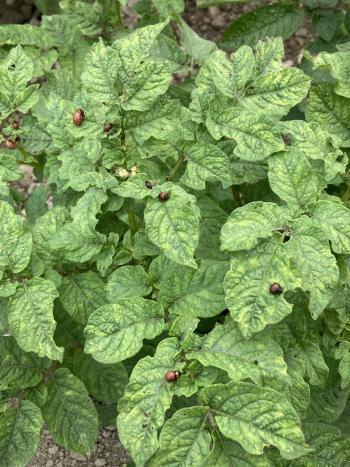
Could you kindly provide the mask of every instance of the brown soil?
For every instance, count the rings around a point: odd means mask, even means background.
[[[238,19],[243,14],[262,6],[273,2],[266,0],[261,0],[255,1],[245,4],[239,4],[223,6],[215,6],[201,9],[197,8],[195,0],[186,0],[186,9],[184,14],[184,18],[193,29],[202,37],[218,42],[221,40],[223,33],[231,23]],[[304,23],[301,28],[285,42],[285,64],[295,66],[300,63],[302,49],[305,48],[314,37],[309,19],[305,19]]]
[[[54,443],[51,436],[47,430],[43,430],[42,439],[37,454],[28,467],[118,467],[125,466],[127,461],[127,455],[119,441],[114,427],[105,427],[101,432],[100,437],[95,446],[94,452],[88,460],[81,455],[72,453]]]
[[[34,21],[35,23],[37,16],[37,10],[33,4],[33,0],[0,0],[0,24],[11,24],[13,23],[20,24]]]

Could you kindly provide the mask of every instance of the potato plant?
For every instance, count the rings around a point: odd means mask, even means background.
[[[0,179],[0,467],[27,466],[36,451],[44,423],[57,443],[71,451],[90,456],[101,426],[115,425],[134,466],[244,467],[325,467],[350,465],[349,395],[350,391],[350,178],[348,170],[350,135],[350,26],[345,4],[327,12],[343,19],[322,52],[320,48],[326,39],[320,37],[309,47],[299,68],[285,66],[283,38],[290,36],[270,17],[270,28],[261,29],[258,21],[248,24],[255,36],[241,30],[228,49],[198,36],[182,19],[183,0],[143,0],[135,5],[140,16],[137,29],[129,30],[123,25],[120,9],[124,1],[36,1],[43,12],[40,25],[4,25],[0,27],[0,118],[1,124]],[[34,172],[37,184],[24,194],[19,185],[25,166]],[[304,2],[319,18],[330,5],[321,1],[316,5]],[[300,16],[299,6],[287,6]],[[217,3],[198,0],[199,6]],[[264,8],[288,8],[280,4]]]

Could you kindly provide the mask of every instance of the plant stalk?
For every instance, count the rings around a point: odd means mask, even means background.
[[[180,155],[175,165],[168,175],[167,180],[172,180],[181,166],[184,160],[184,157],[181,155]]]
[[[346,190],[343,194],[341,198],[342,202],[344,202],[344,203],[348,201],[349,201],[350,197],[350,186],[348,186]]]
[[[131,237],[131,241],[133,245],[134,242],[134,236],[138,230],[138,225],[136,215],[134,211],[130,211],[128,215],[128,219],[130,227]]]
[[[234,200],[235,200],[239,207],[244,205],[242,198],[242,194],[241,193],[235,185],[232,185],[231,187],[231,191],[233,195]]]

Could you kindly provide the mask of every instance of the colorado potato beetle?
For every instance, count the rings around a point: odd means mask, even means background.
[[[269,290],[271,294],[275,295],[279,295],[283,293],[283,287],[278,283],[273,283],[272,285],[271,283]]]
[[[181,376],[181,372],[176,370],[175,371],[171,370],[170,370],[165,373],[164,377],[167,382],[175,382]]]
[[[9,149],[14,150],[12,149],[16,149],[17,145],[16,141],[15,141],[10,138],[6,138],[5,141],[5,146]]]
[[[83,122],[84,118],[85,115],[83,110],[82,109],[78,109],[73,112],[73,122],[75,126],[81,126]]]
[[[161,201],[166,201],[168,200],[170,196],[168,192],[160,192],[158,196]]]
[[[111,123],[106,123],[104,126],[104,131],[105,133],[109,133],[112,129],[113,128],[113,124]]]

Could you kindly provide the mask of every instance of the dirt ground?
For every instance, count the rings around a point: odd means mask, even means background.
[[[120,443],[117,436],[115,428],[108,427],[101,430],[100,436],[95,446],[95,450],[91,457],[87,459],[78,454],[71,453],[56,444],[47,430],[43,430],[41,442],[37,454],[28,467],[114,467],[125,466],[127,461],[127,455]]]
[[[55,444],[48,431],[44,429],[38,452],[28,467],[116,467],[125,466],[127,461],[127,455],[120,443],[115,429],[111,426],[101,430],[100,436],[92,456],[88,459],[76,454],[71,453]],[[244,5],[213,7],[202,9],[197,9],[195,0],[187,0],[184,18],[191,27],[201,36],[218,42],[227,26],[242,14],[268,2],[264,0],[257,1]],[[19,24],[29,22],[37,24],[39,15],[33,4],[33,0],[0,0],[0,23],[6,24],[15,23]],[[313,38],[309,25],[306,21],[302,28],[286,42],[286,65],[297,65],[300,59],[300,51]],[[36,183],[30,173],[25,173],[25,177],[20,183],[18,187],[28,194]],[[137,19],[132,10],[124,8],[124,23],[131,27]]]
[[[260,6],[271,3],[269,0],[263,0],[253,1],[246,4],[238,4],[227,6],[215,6],[201,9],[197,8],[195,0],[187,0],[184,18],[193,29],[201,36],[216,42],[220,41],[223,33],[232,22],[236,20],[243,14],[253,10]],[[312,30],[307,18],[300,29],[285,42],[285,64],[295,66],[299,64],[301,57],[300,53],[302,49],[306,47],[313,38]]]

